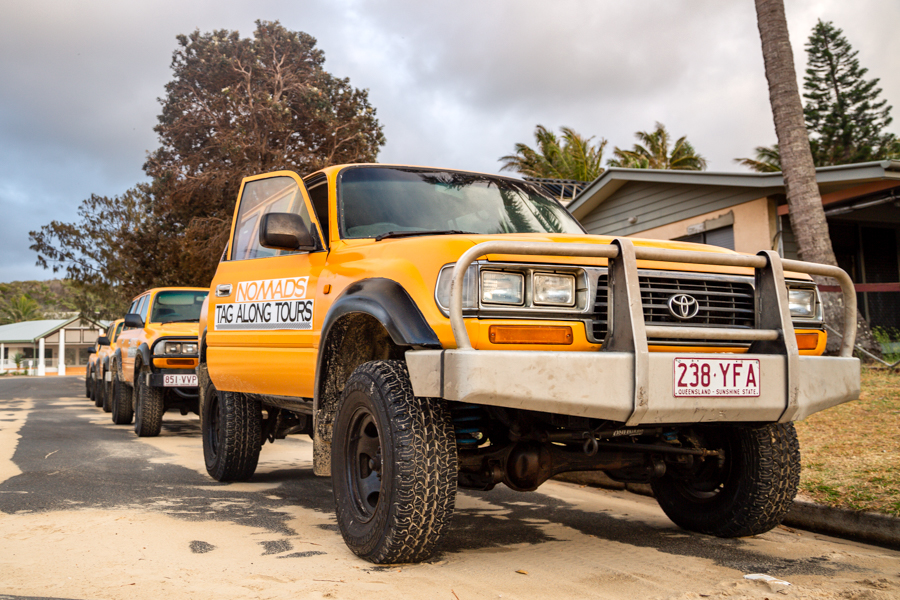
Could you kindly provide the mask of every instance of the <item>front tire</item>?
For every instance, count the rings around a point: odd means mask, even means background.
[[[237,393],[218,391],[211,383],[206,390],[201,425],[205,463],[209,475],[218,481],[247,481],[252,477],[257,466],[262,443],[262,417],[260,402],[247,400]]]
[[[139,437],[157,437],[161,431],[162,418],[165,410],[164,401],[164,390],[148,385],[146,372],[139,372],[136,377],[135,387],[134,430]]]
[[[651,486],[659,504],[669,518],[684,529],[726,538],[763,534],[778,525],[790,508],[797,491],[800,475],[800,458],[799,445],[793,423],[758,426],[724,425],[696,428],[694,439],[705,447],[713,449],[721,448],[724,454],[721,460],[711,457],[688,468],[673,467],[661,478],[651,480]]]
[[[458,473],[454,430],[445,400],[414,397],[406,365],[399,361],[372,361],[359,366],[346,383],[337,408],[332,445],[332,478],[338,523],[347,546],[360,557],[377,564],[421,561],[429,558],[448,529],[455,505]]]
[[[132,401],[133,393],[130,387],[116,376],[113,379],[111,393],[104,395],[103,406],[105,411],[109,410],[112,414],[112,420],[115,424],[122,425],[127,425],[131,423],[134,413]]]

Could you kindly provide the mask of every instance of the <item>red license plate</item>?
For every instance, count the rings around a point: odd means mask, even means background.
[[[674,393],[676,397],[683,396],[720,397],[759,396],[761,376],[759,359],[734,358],[724,359],[702,358],[674,358]]]

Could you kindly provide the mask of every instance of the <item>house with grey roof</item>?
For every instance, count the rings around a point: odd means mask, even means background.
[[[37,375],[55,373],[60,375],[73,374],[83,374],[90,354],[97,340],[107,326],[104,322],[95,322],[79,317],[65,319],[27,321],[0,326],[0,371],[16,371],[15,358],[17,354],[21,355],[24,367],[29,367],[29,371]]]
[[[590,233],[706,243],[749,253],[774,248],[787,258],[800,258],[791,223],[782,173],[728,173],[610,168],[581,191],[567,207]],[[892,160],[820,168],[815,172],[838,264],[849,273],[856,284],[861,309],[871,324],[900,329],[900,161]]]

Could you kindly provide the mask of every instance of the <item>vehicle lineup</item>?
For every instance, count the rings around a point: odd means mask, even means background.
[[[117,346],[110,363],[111,381],[111,410],[113,423],[130,424],[134,418],[134,432],[141,437],[157,436],[161,430],[163,414],[170,409],[179,409],[183,415],[189,412],[199,413],[196,368],[198,361],[198,325],[201,309],[208,293],[206,288],[153,288],[135,298],[123,320],[123,329],[116,340]]]
[[[328,167],[305,177],[286,170],[246,177],[239,190],[229,240],[209,288],[153,288],[135,298],[124,318],[111,324],[88,368],[86,392],[99,406],[108,403],[115,424],[132,423],[138,436],[158,435],[166,409],[199,413],[206,470],[218,482],[252,479],[264,444],[302,433],[312,438],[314,474],[331,477],[338,526],[349,550],[374,564],[420,562],[433,555],[450,526],[458,488],[489,490],[501,483],[515,491],[531,492],[553,476],[570,471],[601,471],[615,481],[649,483],[664,514],[683,529],[721,537],[763,534],[779,524],[793,502],[800,478],[800,451],[793,421],[860,396],[860,364],[851,354],[856,334],[856,297],[848,275],[835,267],[784,259],[771,250],[749,255],[700,244],[589,235],[562,205],[525,180],[458,170],[352,163]],[[840,356],[824,356],[826,341],[822,304],[812,275],[835,278],[843,290],[844,326]]]
[[[94,400],[95,406],[102,407],[105,412],[111,412],[110,402],[112,377],[109,368],[109,358],[115,353],[117,346],[116,341],[124,326],[124,319],[118,319],[110,323],[105,335],[98,338],[94,353],[90,355],[86,373],[86,383],[88,396]]]

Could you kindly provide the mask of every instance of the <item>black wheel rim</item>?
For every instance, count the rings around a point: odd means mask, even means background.
[[[370,521],[376,513],[382,493],[382,450],[380,433],[375,417],[367,407],[358,407],[350,421],[345,449],[345,470],[351,503],[355,510],[357,519],[362,522]]]
[[[680,473],[676,480],[676,487],[683,496],[695,503],[713,502],[729,488],[733,485],[732,479],[735,472],[734,462],[739,451],[731,441],[731,436],[725,435],[720,436],[708,435],[702,441],[703,448],[712,449],[721,449],[722,457],[707,456],[703,461],[698,461],[686,472]]]
[[[209,400],[210,404],[208,412],[208,419],[209,423],[206,434],[207,438],[208,446],[211,456],[214,461],[218,454],[219,442],[219,429],[221,420],[219,413],[219,402],[217,394],[212,394]]]

